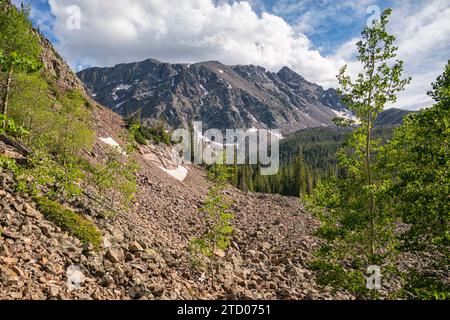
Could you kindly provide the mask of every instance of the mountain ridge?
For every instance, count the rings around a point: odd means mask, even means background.
[[[333,125],[332,119],[337,116],[335,111],[345,111],[336,90],[324,88],[307,80],[287,67],[283,67],[276,73],[269,71],[262,67],[251,65],[234,65],[228,66],[217,61],[208,61],[191,64],[169,64],[151,58],[136,63],[119,64],[113,67],[84,69],[77,74],[94,99],[101,104],[124,116],[141,109],[142,119],[149,122],[162,118],[172,127],[187,127],[189,122],[202,120],[207,128],[259,128],[280,129],[285,135],[305,128]]]

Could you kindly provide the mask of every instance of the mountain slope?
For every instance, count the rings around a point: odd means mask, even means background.
[[[269,299],[332,298],[330,289],[321,289],[315,282],[313,271],[309,270],[310,253],[318,240],[311,234],[318,222],[305,212],[298,199],[271,195],[245,194],[230,186],[226,192],[234,201],[233,207],[235,231],[231,248],[218,261],[220,268],[215,285],[211,286],[207,275],[194,271],[188,248],[191,239],[202,232],[203,219],[198,210],[204,203],[209,186],[204,170],[196,166],[187,166],[188,175],[182,182],[166,173],[177,166],[170,149],[154,145],[142,147],[127,156],[110,146],[115,144],[125,151],[130,139],[124,121],[120,116],[83,96],[82,107],[89,113],[94,137],[92,148],[80,150],[80,159],[91,165],[105,162],[113,154],[124,160],[134,159],[141,167],[136,175],[137,191],[128,211],[115,210],[111,215],[104,215],[105,210],[115,205],[114,200],[104,201],[96,197],[95,187],[90,181],[63,175],[65,179],[82,183],[83,191],[74,201],[58,197],[55,207],[60,209],[58,217],[62,220],[75,217],[71,223],[72,228],[81,220],[100,233],[101,237],[97,247],[89,243],[84,243],[66,226],[58,225],[42,207],[36,203],[36,195],[28,195],[25,189],[18,190],[18,178],[8,165],[17,160],[17,164],[32,168],[36,160],[33,155],[23,154],[14,144],[0,143],[0,299],[189,299],[200,298]],[[40,38],[41,54],[44,70],[32,78],[40,84],[47,81],[52,90],[35,91],[31,97],[22,97],[20,106],[36,115],[36,107],[38,101],[55,114],[64,111],[67,116],[66,126],[77,120],[78,114],[71,114],[73,100],[65,100],[65,105],[59,102],[72,91],[77,90],[81,96],[85,95],[79,81],[47,40]],[[38,171],[37,175],[43,182],[41,187],[59,188]],[[45,134],[51,124],[45,117],[40,133]],[[336,297],[345,298],[349,295],[338,293]],[[46,154],[49,159],[58,153]],[[44,166],[50,171],[54,167]]]
[[[214,61],[191,64],[171,64],[150,59],[132,64],[120,64],[110,68],[92,68],[81,71],[78,75],[96,101],[125,116],[139,110],[144,120],[156,120],[162,117],[173,127],[187,127],[190,121],[204,121],[204,128],[277,128],[287,134],[306,128],[332,125],[332,120],[336,115],[336,111],[343,111],[343,107],[336,91],[332,89],[326,90],[319,86],[309,82],[293,71],[286,67],[276,73],[270,72],[261,67],[253,66],[227,66]]]
[[[381,113],[380,113],[375,122],[375,126],[399,125],[403,124],[403,119],[413,111],[411,111],[392,108],[390,109],[385,110]]]
[[[204,200],[209,186],[202,169],[189,165],[189,174],[183,182],[177,181],[161,169],[169,161],[161,162],[160,156],[167,154],[155,146],[155,152],[145,148],[133,156],[141,166],[138,176],[138,192],[130,212],[117,214],[114,218],[106,218],[95,214],[104,204],[91,203],[82,205],[90,210],[82,213],[97,225],[104,239],[99,251],[94,250],[46,220],[31,199],[17,193],[12,178],[0,172],[0,208],[4,214],[0,216],[2,230],[0,250],[0,298],[5,299],[202,299],[224,298],[233,299],[332,298],[331,292],[316,286],[313,272],[307,268],[311,250],[316,246],[316,238],[311,234],[318,223],[305,212],[298,199],[271,195],[245,194],[231,187],[227,192],[235,201],[233,208],[235,231],[232,246],[220,261],[221,268],[214,287],[210,286],[208,278],[202,282],[202,275],[193,271],[188,250],[190,240],[201,232],[202,219],[198,211]],[[123,147],[126,142],[120,139],[124,131],[122,118],[100,107],[95,109],[97,139],[92,152],[87,158],[92,161],[100,161],[107,151],[107,145],[99,139],[110,136]],[[75,266],[82,275],[82,281],[76,290],[68,290],[67,283],[71,266]],[[346,298],[342,293],[335,297]]]

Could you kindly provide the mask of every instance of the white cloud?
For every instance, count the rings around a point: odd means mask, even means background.
[[[261,65],[272,70],[277,70],[286,65],[296,70],[309,80],[326,85],[334,84],[337,69],[342,62],[328,59],[315,50],[307,37],[294,31],[292,27],[280,17],[266,13],[256,14],[248,2],[215,4],[210,0],[124,0],[120,1],[98,0],[49,0],[52,12],[56,17],[54,28],[55,34],[59,41],[58,48],[75,69],[79,65],[107,66],[119,63],[141,60],[149,57],[171,62],[195,62],[207,60],[218,60],[227,64],[250,64]],[[71,30],[66,27],[67,9],[69,5],[76,5],[80,7],[82,15],[81,30]]]
[[[398,105],[403,108],[410,107],[418,109],[425,106],[429,106],[432,102],[426,93],[437,76],[443,72],[445,64],[450,57],[450,5],[448,1],[427,1],[425,5],[419,10],[413,7],[406,7],[406,9],[398,11],[398,18],[392,20],[392,27],[395,33],[398,37],[399,55],[405,62],[405,68],[413,78],[410,88],[400,97]]]
[[[411,84],[400,94],[396,104],[389,106],[407,109],[418,109],[429,106],[433,103],[426,93],[431,87],[431,83],[443,72],[445,64],[450,57],[450,7],[448,1],[431,0],[419,5],[410,1],[403,1],[394,8],[393,14],[390,19],[389,29],[397,38],[396,46],[400,47],[397,56],[405,62],[405,73],[413,78]],[[356,74],[358,70],[358,64],[353,60],[356,53],[355,46],[357,39],[353,39],[339,46],[334,56],[335,58],[344,59],[349,62],[349,69],[351,73]]]

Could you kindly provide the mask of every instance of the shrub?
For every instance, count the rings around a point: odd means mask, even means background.
[[[44,152],[36,151],[34,155],[28,159],[27,165],[21,166],[14,172],[17,180],[17,191],[34,196],[43,194],[52,199],[60,199],[71,200],[82,193],[80,186],[81,181],[86,177],[81,167],[77,162],[77,157],[52,157]]]
[[[126,211],[128,206],[133,199],[137,189],[136,174],[139,169],[138,163],[132,159],[128,159],[125,161],[117,151],[111,148],[108,153],[106,162],[104,164],[91,166],[89,169],[91,173],[91,179],[103,196],[107,198],[113,206],[119,204],[121,208]]]
[[[90,150],[93,144],[94,139],[93,122],[91,109],[86,106],[87,102],[80,92],[76,90],[61,92],[51,88],[53,81],[48,82],[41,74],[17,74],[16,86],[20,89],[12,93],[10,99],[10,116],[30,133],[26,136],[20,135],[22,141],[36,149],[49,153],[70,156],[76,154],[81,150]]]
[[[0,154],[0,172],[2,172],[4,170],[8,172],[12,172],[15,176],[19,170],[19,168],[15,160],[15,159],[10,158],[5,156],[1,156]]]
[[[14,137],[21,137],[25,136],[29,134],[29,132],[22,127],[16,125],[15,121],[11,118],[7,116],[0,114],[0,122],[4,124],[4,126],[0,127],[0,134],[6,134],[10,135]]]
[[[171,137],[170,133],[166,132],[165,125],[163,121],[159,121],[155,127],[151,127],[145,126],[140,124],[140,122],[131,118],[127,118],[126,123],[127,127],[130,133],[136,142],[142,145],[147,145],[147,140],[152,141],[158,144],[162,143],[167,145],[171,145]]]
[[[35,200],[41,213],[49,220],[73,236],[79,239],[83,244],[91,244],[98,249],[102,242],[102,237],[101,233],[97,228],[94,223],[71,210],[64,208],[61,204],[44,197],[37,197]]]
[[[423,274],[416,271],[413,271],[406,275],[406,282],[404,286],[400,292],[400,297],[402,298],[418,300],[450,300],[450,286],[444,283],[435,277],[431,275]]]
[[[233,235],[234,230],[232,224],[234,217],[231,211],[232,200],[223,194],[223,192],[230,178],[230,168],[224,165],[216,167],[208,172],[208,178],[214,184],[209,188],[208,196],[203,206],[200,211],[203,215],[206,231],[201,237],[191,239],[189,248],[194,268],[201,269],[207,269],[210,275],[212,287],[214,285],[215,273],[217,266],[217,261],[216,252],[219,250],[226,251],[230,245]]]
[[[361,298],[368,295],[369,291],[365,286],[364,274],[359,270],[346,270],[341,265],[330,263],[319,258],[317,258],[308,266],[317,273],[317,284],[324,286],[330,285],[335,290],[345,290]],[[373,295],[376,292],[372,292]]]

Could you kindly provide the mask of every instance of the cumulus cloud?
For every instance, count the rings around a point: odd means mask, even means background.
[[[445,64],[450,57],[450,13],[450,7],[447,1],[431,0],[424,3],[409,1],[401,1],[395,9],[390,19],[389,31],[397,37],[396,46],[400,47],[397,56],[405,62],[405,73],[412,77],[412,81],[405,91],[399,94],[399,98],[396,104],[389,106],[407,109],[418,109],[429,106],[433,103],[426,93],[431,87],[431,83],[443,72]],[[355,74],[359,71],[358,64],[354,61],[356,54],[355,46],[357,39],[351,39],[339,47],[332,58],[348,60],[350,72]]]
[[[53,30],[59,41],[58,48],[74,68],[81,65],[106,66],[145,59],[150,57],[170,62],[196,62],[206,60],[218,60],[227,64],[250,64],[261,65],[271,70],[277,70],[283,66],[291,67],[310,80],[326,85],[332,85],[335,81],[335,74],[342,61],[336,61],[322,56],[318,51],[313,49],[310,41],[305,35],[295,32],[293,28],[280,17],[266,13],[256,14],[248,2],[228,3],[219,3],[208,0],[124,0],[120,1],[98,0],[49,0],[52,12],[56,19]],[[67,8],[72,5],[77,5],[81,10],[81,29],[67,29],[67,22],[68,17]]]
[[[437,76],[443,72],[445,64],[450,57],[450,7],[448,1],[427,1],[425,5],[419,11],[417,8],[408,6],[404,9],[398,11],[398,18],[393,19],[392,24],[392,28],[398,36],[399,56],[404,59],[406,64],[405,68],[412,75],[413,79],[408,91],[401,95],[398,106],[405,108],[420,108],[429,105],[431,102],[430,98],[426,95],[426,91],[431,88],[431,83],[435,80]]]

